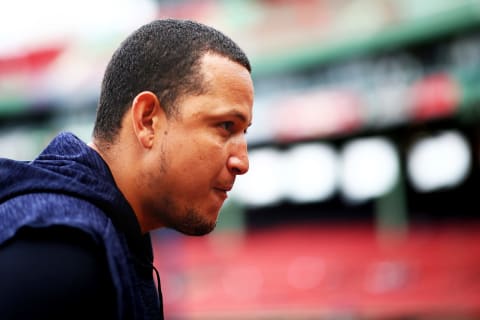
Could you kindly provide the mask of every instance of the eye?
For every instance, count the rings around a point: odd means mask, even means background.
[[[220,127],[221,127],[227,131],[231,132],[232,131],[235,124],[233,123],[235,122],[230,121],[226,121],[221,123],[220,122]]]

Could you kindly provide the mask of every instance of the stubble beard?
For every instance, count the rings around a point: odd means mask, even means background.
[[[184,234],[194,236],[202,236],[208,234],[213,231],[216,226],[216,221],[209,221],[203,217],[200,213],[193,209],[187,209],[186,213],[179,225],[177,226],[176,230]]]
[[[216,220],[211,221],[207,219],[197,210],[193,208],[179,208],[170,201],[164,198],[164,210],[162,214],[167,226],[168,227],[184,234],[194,236],[202,236],[208,234],[214,230],[216,226]]]
[[[184,234],[194,236],[202,236],[208,234],[214,230],[217,222],[216,220],[212,221],[205,219],[199,211],[193,208],[183,208],[183,210],[174,205],[174,201],[170,199],[168,195],[163,200],[163,209],[164,207],[163,217],[166,222],[166,226]],[[165,150],[166,146],[162,144],[161,153],[161,163],[160,170],[162,174],[166,174],[168,169],[168,163]]]

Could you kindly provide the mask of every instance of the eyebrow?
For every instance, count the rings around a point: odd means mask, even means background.
[[[241,120],[242,122],[247,123],[248,123],[248,127],[249,127],[253,124],[249,121],[248,121],[244,114],[238,111],[234,110],[227,112],[227,115],[230,115],[235,117]]]

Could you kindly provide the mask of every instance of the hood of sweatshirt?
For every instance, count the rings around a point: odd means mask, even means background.
[[[0,204],[10,199],[20,195],[32,193],[56,193],[70,195],[90,202],[104,211],[110,218],[116,227],[124,232],[130,245],[136,251],[145,245],[145,240],[133,210],[116,185],[113,177],[107,165],[97,152],[71,133],[59,133],[41,153],[37,158],[30,162],[24,162],[0,158]]]

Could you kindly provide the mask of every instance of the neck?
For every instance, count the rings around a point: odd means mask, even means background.
[[[136,177],[135,166],[130,165],[133,160],[129,158],[130,152],[123,147],[121,154],[115,144],[105,143],[101,142],[96,139],[87,144],[98,153],[106,163],[111,172],[116,185],[132,208],[139,224],[142,232],[144,234],[150,231],[143,221],[140,206],[139,198],[136,191],[141,189],[136,186]]]

